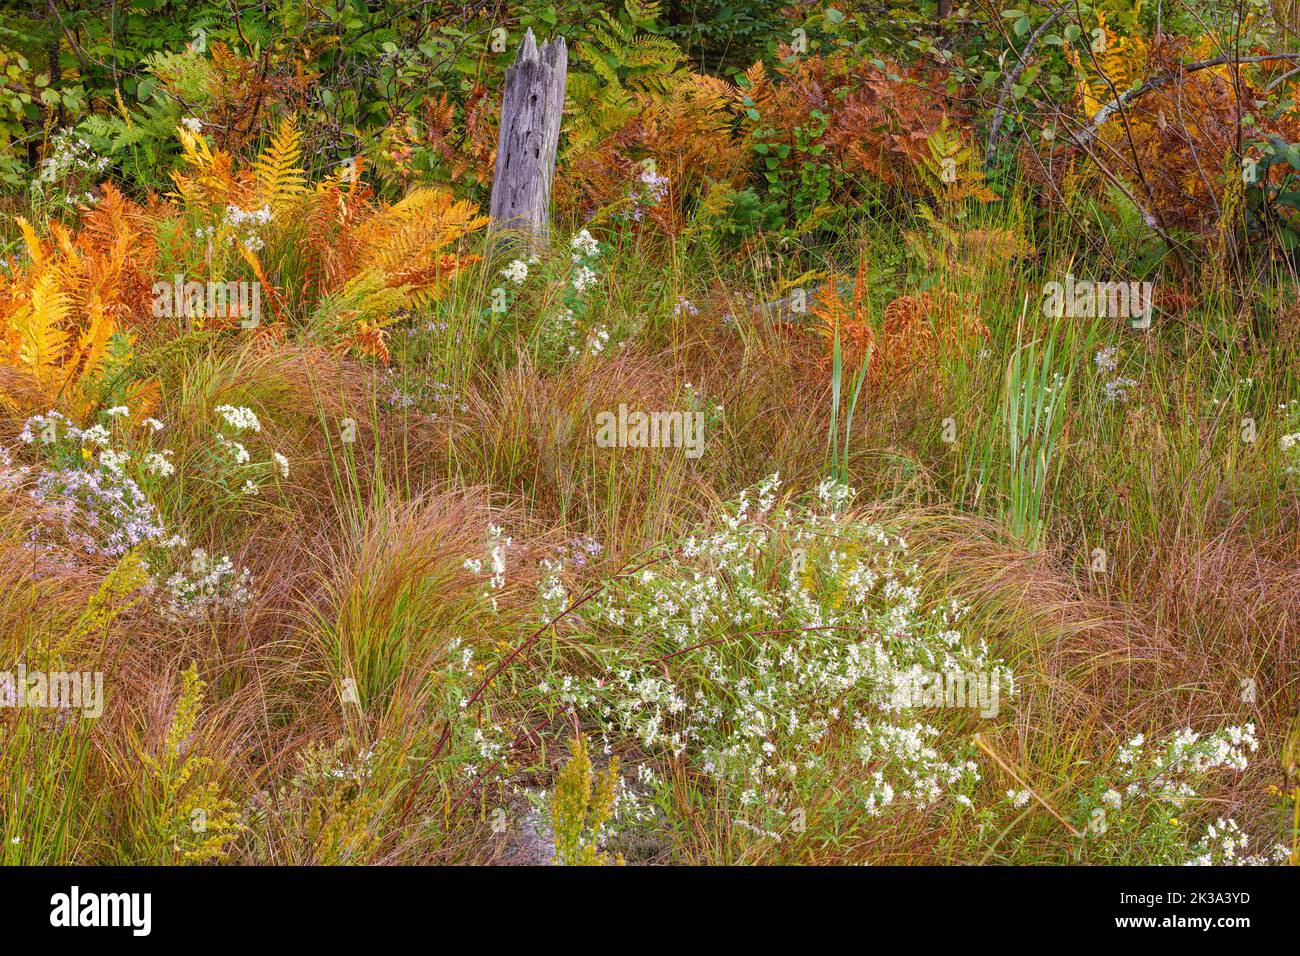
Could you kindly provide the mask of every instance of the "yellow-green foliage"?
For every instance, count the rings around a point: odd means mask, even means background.
[[[157,862],[182,863],[224,862],[227,858],[230,844],[244,828],[234,802],[223,795],[220,784],[207,778],[212,765],[211,757],[191,755],[196,724],[204,699],[205,684],[198,676],[194,664],[183,673],[182,689],[175,713],[164,739],[161,759],[144,753],[142,758],[151,775],[153,786],[153,832],[146,838],[160,858]]]
[[[333,748],[314,743],[306,749],[301,758],[301,769],[295,776],[290,787],[281,788],[278,803],[284,810],[282,815],[293,830],[291,836],[294,851],[302,862],[321,865],[363,864],[369,862],[380,841],[372,823],[381,815],[380,803],[367,793],[364,786],[369,770],[364,756],[357,767],[349,766],[345,753],[345,741],[340,740]]]
[[[141,590],[149,580],[148,568],[138,552],[133,550],[123,555],[102,583],[64,639],[51,648],[51,656],[58,660],[75,651],[82,640],[105,636],[113,622],[137,603],[143,595]]]
[[[985,177],[972,145],[961,128],[950,125],[948,118],[944,117],[939,127],[926,138],[926,153],[922,155],[919,169],[922,178],[931,193],[942,203],[955,205],[973,197],[984,202],[995,201],[1000,198],[985,185]]]
[[[608,855],[600,851],[599,842],[602,830],[613,817],[618,760],[614,756],[605,771],[594,775],[585,737],[579,734],[569,743],[571,758],[557,777],[552,800],[551,814],[556,850],[555,862],[560,865],[604,865],[610,861]]]

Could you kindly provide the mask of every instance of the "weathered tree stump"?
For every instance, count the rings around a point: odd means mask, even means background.
[[[539,53],[531,28],[526,34],[513,64],[507,69],[490,207],[493,231],[508,230],[526,234],[531,245],[544,247],[549,237],[550,193],[563,106],[567,68],[567,50],[563,37],[544,43]]]

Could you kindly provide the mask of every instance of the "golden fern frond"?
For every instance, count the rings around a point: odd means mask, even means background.
[[[970,197],[986,202],[998,201],[999,197],[986,186],[984,172],[963,130],[949,123],[948,118],[944,115],[939,126],[926,139],[927,152],[920,157],[919,169],[926,184],[937,198],[950,203],[958,203]]]
[[[693,87],[692,91],[698,103],[711,111],[715,111],[721,113],[727,110],[734,96],[735,86],[720,78],[696,73],[690,73],[688,79],[689,84]]]
[[[46,253],[44,245],[30,223],[23,216],[16,216],[15,221],[18,225],[34,268],[39,268],[45,263]]]
[[[85,394],[85,386],[101,372],[109,340],[117,327],[112,317],[104,308],[101,302],[94,300],[89,309],[90,320],[79,337],[75,347],[64,363],[65,385],[72,385],[73,394],[78,397]]]
[[[349,278],[342,288],[321,298],[317,303],[309,319],[309,335],[329,341],[341,341],[346,348],[358,344],[362,340],[372,346],[382,345],[383,337],[374,333],[391,322],[393,313],[410,301],[406,287],[389,285],[387,276],[381,269],[369,268]],[[381,354],[378,348],[367,348],[362,345],[363,354]]]
[[[69,297],[61,290],[57,270],[47,270],[38,277],[32,288],[31,300],[14,315],[12,324],[19,337],[18,362],[45,384],[57,378],[69,334],[62,328],[70,309]]]
[[[753,103],[761,114],[770,109],[775,94],[774,85],[761,59],[743,73],[744,83],[738,82],[733,95],[733,106],[739,111],[746,109],[746,101]]]
[[[145,209],[128,198],[113,184],[106,182],[101,187],[101,199],[83,215],[81,230],[77,238],[77,244],[86,251],[103,251],[118,245],[125,234],[128,238],[127,247],[134,247],[138,237],[142,237],[153,223],[152,217]]]
[[[224,202],[236,188],[236,180],[231,157],[222,150],[213,151],[202,135],[194,133],[182,125],[177,131],[182,147],[182,160],[188,172],[174,170],[171,175],[177,189],[175,195],[187,202]]]
[[[464,200],[455,201],[449,193],[425,187],[415,189],[400,201],[382,212],[357,230],[357,237],[366,253],[365,260],[393,276],[399,275],[413,268],[423,269],[434,258],[433,253],[468,233],[486,225],[489,217],[477,216],[478,206]]]
[[[213,165],[214,155],[205,138],[184,126],[179,126],[177,130],[182,148],[182,159],[188,165],[194,167],[196,171],[208,169]]]
[[[301,166],[301,134],[292,120],[283,119],[268,145],[253,163],[254,180],[258,201],[269,205],[273,211],[279,211],[306,191],[305,172]]]
[[[1066,60],[1076,71],[1076,90],[1085,118],[1091,120],[1101,107],[1129,89],[1145,75],[1149,50],[1141,36],[1127,36],[1119,34],[1108,25],[1105,11],[1098,11],[1098,27],[1093,30],[1089,50],[1082,55],[1072,48],[1066,47]]]

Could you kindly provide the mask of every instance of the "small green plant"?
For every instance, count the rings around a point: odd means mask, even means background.
[[[833,350],[832,385],[832,407],[828,438],[831,454],[831,478],[836,484],[847,485],[850,477],[849,458],[853,419],[870,364],[870,352],[863,358],[857,371],[854,375],[845,411],[844,438],[842,455],[840,451],[838,424],[842,400],[843,374],[843,359],[839,329],[836,327]]]
[[[814,108],[809,113],[809,123],[788,131],[767,127],[756,131],[753,148],[760,160],[760,169],[767,186],[769,204],[763,215],[777,217],[797,225],[816,219],[830,201],[837,182],[837,174],[826,154],[826,146],[823,140],[828,127],[828,117],[824,111]],[[747,96],[743,102],[750,119],[757,119],[760,114]]]

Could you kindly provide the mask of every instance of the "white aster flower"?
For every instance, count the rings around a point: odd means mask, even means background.
[[[222,417],[227,425],[237,431],[248,429],[259,433],[261,429],[260,421],[251,409],[241,406],[221,405],[214,410]]]
[[[150,452],[145,455],[143,460],[146,473],[153,476],[170,477],[175,471],[175,466],[168,458],[173,452],[169,449],[162,452]]]
[[[501,271],[501,275],[509,281],[515,284],[521,284],[527,279],[529,272],[528,264],[522,260],[516,259],[511,262],[508,266]]]

